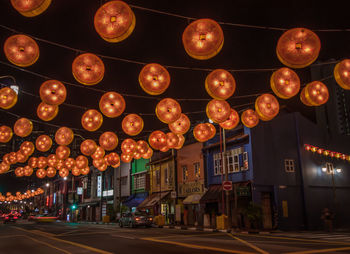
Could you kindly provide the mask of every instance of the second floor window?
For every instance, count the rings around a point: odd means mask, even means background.
[[[155,171],[156,183],[158,185],[160,185],[160,169],[158,169]]]
[[[285,165],[285,171],[288,172],[295,172],[295,165],[294,160],[290,159],[285,159],[284,163]]]
[[[145,189],[146,179],[146,174],[136,174],[138,175],[134,175],[134,189],[136,190],[141,189]]]
[[[188,178],[188,170],[186,165],[182,166],[182,169],[183,181],[186,181]]]
[[[194,175],[196,179],[199,179],[200,177],[200,172],[201,174],[200,170],[201,172],[200,168],[200,164],[201,163],[197,162],[193,164],[194,166]]]
[[[216,153],[215,155],[214,153],[214,175],[220,175],[221,173],[221,155],[220,153]]]

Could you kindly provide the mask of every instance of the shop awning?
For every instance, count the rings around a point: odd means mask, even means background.
[[[165,191],[167,192],[155,193],[154,193],[147,197],[138,207],[151,207],[155,205],[161,200],[165,197],[171,192],[169,191]]]
[[[210,185],[208,191],[204,194],[200,200],[201,203],[214,202],[219,202],[222,198],[222,189],[221,184],[217,184],[215,185]]]
[[[199,204],[199,202],[202,196],[201,194],[193,194],[188,196],[183,200],[183,204]]]
[[[143,193],[138,193],[134,194],[124,202],[123,201],[123,205],[130,207],[130,208],[139,206],[143,201],[147,198],[148,194],[147,192],[141,192]]]

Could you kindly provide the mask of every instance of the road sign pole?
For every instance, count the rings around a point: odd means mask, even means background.
[[[230,229],[231,227],[231,214],[230,197],[230,191],[225,191],[226,193],[226,214],[228,218],[227,229]],[[223,129],[223,148],[224,152],[223,161],[223,165],[225,172],[225,180],[228,181],[228,170],[226,160],[227,156],[226,155],[226,142],[225,133],[225,129]]]

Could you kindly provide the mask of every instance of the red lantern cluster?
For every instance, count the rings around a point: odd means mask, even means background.
[[[307,152],[308,151],[319,154],[319,155],[328,156],[332,158],[335,158],[349,161],[350,163],[350,155],[348,155],[338,152],[328,150],[315,146],[308,144],[304,144],[304,148]]]

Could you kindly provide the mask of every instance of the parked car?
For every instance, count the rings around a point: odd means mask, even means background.
[[[54,216],[47,214],[40,214],[42,215],[38,215],[34,217],[32,217],[32,220],[38,223],[47,223],[54,222],[58,220],[58,216]]]
[[[5,215],[4,213],[3,218],[3,222],[4,224],[9,223],[15,223],[18,218],[18,217],[12,214],[7,214]]]
[[[122,214],[122,216],[119,221],[119,226],[121,227],[128,226],[126,227],[131,227],[144,226],[149,227],[151,226],[153,222],[153,217],[148,214],[144,212],[136,212],[134,213],[126,213]]]

